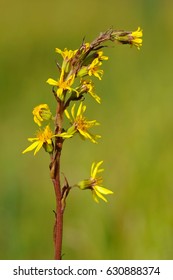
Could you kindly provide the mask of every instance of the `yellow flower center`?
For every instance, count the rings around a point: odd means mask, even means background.
[[[93,178],[92,177],[90,178],[92,187],[96,186],[96,185],[100,186],[102,184],[103,180],[104,179],[100,176],[101,177]]]
[[[37,133],[37,137],[38,137],[40,141],[45,143],[48,142],[46,143],[51,143],[51,140],[53,136],[53,134],[49,126],[46,126],[45,130],[44,131],[40,131]]]
[[[78,118],[77,116],[74,124],[76,129],[83,130],[81,131],[86,131],[87,130],[89,126],[88,122],[87,122],[85,117],[81,116],[78,116]]]

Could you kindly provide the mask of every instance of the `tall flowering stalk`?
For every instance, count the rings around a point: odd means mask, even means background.
[[[48,78],[47,83],[52,86],[52,92],[55,98],[57,105],[55,115],[51,112],[47,104],[41,104],[35,107],[33,111],[34,122],[40,127],[35,136],[27,139],[33,143],[22,152],[25,153],[34,150],[34,156],[43,147],[46,152],[50,154],[50,176],[54,187],[56,200],[55,219],[54,231],[53,235],[55,251],[55,259],[60,260],[62,256],[63,217],[66,204],[66,199],[70,191],[76,186],[81,190],[90,190],[94,200],[97,204],[100,199],[107,202],[106,195],[113,194],[112,191],[102,186],[102,177],[100,174],[104,169],[100,167],[104,161],[93,162],[91,168],[90,177],[79,182],[72,186],[69,183],[66,177],[64,177],[65,184],[61,184],[60,175],[60,162],[63,143],[77,134],[84,140],[88,140],[95,144],[101,136],[91,132],[92,128],[100,124],[95,120],[87,120],[85,116],[86,106],[84,103],[84,97],[88,95],[100,105],[102,99],[96,94],[92,78],[97,78],[101,81],[103,74],[103,70],[101,69],[102,63],[109,58],[103,54],[104,43],[109,41],[113,42],[117,41],[121,44],[127,44],[134,46],[139,50],[142,45],[142,31],[139,27],[135,32],[110,29],[105,32],[100,33],[98,37],[90,43],[82,42],[81,46],[75,50],[70,50],[66,49],[62,50],[58,48],[54,49],[62,58],[62,64],[57,63],[57,67],[58,71],[57,78]],[[69,120],[69,127],[65,128],[63,124],[64,115]],[[70,105],[71,110],[67,110]]]

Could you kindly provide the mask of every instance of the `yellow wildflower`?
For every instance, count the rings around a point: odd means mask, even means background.
[[[131,44],[137,47],[137,49],[141,49],[140,48],[142,45],[142,40],[143,32],[140,28],[139,26],[137,30],[137,31],[132,32],[131,34],[132,38],[131,40]]]
[[[64,91],[69,90],[70,93],[73,89],[72,90],[71,86],[74,82],[75,76],[74,74],[69,76],[66,76],[68,77],[64,79],[64,70],[62,69],[60,77],[61,78],[57,81],[51,78],[50,77],[47,81],[47,83],[51,85],[56,86],[58,87],[57,91],[57,95],[62,101],[64,98],[64,94],[63,96]]]
[[[141,49],[140,48],[142,45],[142,40],[143,32],[140,28],[139,26],[137,30],[132,32],[130,31],[114,31],[112,34],[113,38],[119,42],[123,44],[128,44],[133,45],[137,47],[137,49]]]
[[[103,181],[103,178],[100,176],[98,176],[98,173],[100,173],[104,171],[104,169],[99,169],[100,165],[104,162],[102,161],[101,161],[97,163],[92,163],[91,170],[91,174],[90,178],[82,181],[77,184],[78,187],[83,190],[90,189],[92,192],[93,197],[94,201],[98,203],[99,202],[98,198],[102,199],[103,201],[107,202],[107,200],[103,195],[113,194],[114,193],[110,190],[101,186]]]
[[[27,152],[29,152],[35,149],[34,154],[34,155],[40,150],[42,146],[45,148],[46,152],[47,152],[51,153],[53,150],[53,145],[52,138],[56,136],[57,135],[53,135],[53,133],[50,128],[49,125],[47,125],[44,130],[39,130],[35,138],[28,138],[28,141],[33,142],[35,142],[31,144],[31,145],[22,152],[23,154]]]
[[[56,48],[55,51],[60,54],[61,54],[62,58],[63,56],[63,61],[61,69],[66,73],[69,73],[71,66],[71,61],[72,59],[75,55],[78,50],[73,50],[75,51],[69,50],[68,51],[66,47],[64,50],[65,51],[63,51],[58,48]]]
[[[89,81],[83,80],[82,83],[80,90],[80,93],[89,93],[96,101],[97,102],[100,104],[101,103],[101,99],[94,91],[94,87],[92,81]]]
[[[49,120],[52,118],[52,114],[47,104],[41,104],[37,106],[32,110],[34,111],[32,111],[34,118],[34,122],[38,124],[38,126],[41,126],[43,121],[46,120],[48,121]]]
[[[95,58],[92,62],[88,67],[88,75],[90,76],[95,75],[93,76],[97,77],[100,81],[103,74],[103,70],[99,70],[101,69],[99,68],[102,64],[102,62],[100,62],[98,58]]]
[[[97,54],[98,54],[98,58],[100,61],[104,60],[108,60],[108,57],[103,55],[103,51],[98,51]]]
[[[66,47],[63,52],[61,49],[57,48],[56,47],[55,51],[60,54],[62,55],[60,56],[62,56],[64,60],[69,60],[76,54],[77,50],[71,51],[73,50],[68,50]]]
[[[99,135],[94,135],[89,132],[88,129],[91,127],[99,124],[96,120],[88,121],[86,119],[83,115],[86,109],[86,106],[81,103],[83,102],[81,102],[78,108],[76,115],[75,114],[75,108],[76,104],[73,105],[71,111],[71,117],[69,114],[67,110],[65,110],[66,117],[69,119],[72,126],[66,131],[68,132],[64,132],[58,135],[59,137],[68,138],[72,137],[77,131],[83,139],[89,139],[91,142],[96,143],[97,143],[96,139],[102,137]]]

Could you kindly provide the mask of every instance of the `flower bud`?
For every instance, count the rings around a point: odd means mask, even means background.
[[[50,143],[46,142],[43,144],[43,146],[46,152],[51,153],[52,153],[54,148],[52,140]]]

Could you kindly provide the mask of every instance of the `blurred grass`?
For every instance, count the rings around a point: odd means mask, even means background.
[[[97,131],[103,135],[99,145],[81,141],[77,138],[65,143],[62,158],[62,169],[71,184],[88,176],[91,162],[103,159],[105,168],[104,179],[105,186],[113,190],[115,195],[109,197],[109,203],[96,205],[91,199],[91,194],[75,190],[69,196],[65,215],[63,252],[65,259],[173,259],[173,213],[172,208],[173,186],[173,129],[172,106],[173,102],[172,67],[172,57],[173,39],[171,35],[173,26],[172,13],[173,3],[169,1],[132,0],[128,2],[123,0],[119,1],[107,0],[106,2],[92,1],[82,2],[78,0],[72,1],[10,1],[2,1],[0,23],[1,35],[0,58],[1,62],[0,75],[1,92],[0,97],[1,137],[0,220],[1,225],[0,238],[0,259],[53,259],[53,251],[52,230],[53,226],[54,192],[49,178],[48,157],[43,151],[35,158],[31,153],[24,156],[20,153],[28,144],[26,139],[34,134],[35,126],[32,121],[31,112],[34,106],[42,102],[49,103],[51,108],[55,108],[50,88],[45,82],[48,77],[55,77],[56,72],[54,47],[76,49],[84,37],[89,41],[111,26],[118,29],[136,30],[139,25],[144,29],[144,43],[141,51],[125,46],[118,45],[104,50],[110,59],[104,65],[105,74],[101,83],[96,81],[96,89],[102,100],[101,107],[92,102],[87,112],[89,118],[96,118],[101,124]],[[91,99],[87,97],[86,103],[90,103]]]

